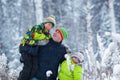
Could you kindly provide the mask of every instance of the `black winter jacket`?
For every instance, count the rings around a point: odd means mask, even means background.
[[[54,39],[50,39],[49,43],[48,44],[44,46],[40,46],[38,56],[39,57],[38,60],[39,60],[38,63],[39,64],[38,68],[38,72],[36,76],[38,79],[43,80],[47,80],[45,79],[50,80],[56,80],[56,78],[58,74],[58,68],[60,63],[64,60],[65,60],[64,55],[66,54],[66,50],[65,47],[60,43],[62,42],[58,43],[54,41],[52,40]],[[52,75],[48,78],[47,79],[46,73],[49,69],[50,70],[52,71]]]

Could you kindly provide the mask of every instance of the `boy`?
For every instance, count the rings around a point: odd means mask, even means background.
[[[49,34],[49,30],[55,26],[56,24],[55,17],[53,16],[51,16],[47,18],[46,19],[43,23],[39,24],[41,25],[36,25],[29,29],[27,33],[25,35],[22,41],[21,42],[19,49],[20,49],[21,57],[21,62],[23,62],[24,66],[23,65],[23,69],[20,73],[18,80],[30,80],[30,78],[31,78],[36,74],[38,67],[37,52],[38,54],[38,46],[47,44],[49,40],[51,37],[50,32]]]
[[[71,55],[73,56],[70,56],[70,54],[66,54],[65,56],[66,60],[62,62],[62,64],[60,66],[60,70],[58,75],[58,79],[61,80],[82,80],[82,70],[83,72],[82,67],[82,62],[84,61],[83,57],[84,56],[80,53],[75,54],[77,53]]]

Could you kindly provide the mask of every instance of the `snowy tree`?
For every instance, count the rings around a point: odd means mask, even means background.
[[[116,64],[118,65],[114,65],[113,72],[113,76],[112,80],[119,80],[120,78],[120,71],[119,67],[120,69],[120,64]]]
[[[40,24],[43,20],[43,16],[42,5],[42,0],[34,0],[35,10],[36,15],[35,13],[36,17],[36,24]]]
[[[0,56],[0,80],[7,80],[8,79],[7,75],[8,77],[7,72],[7,58],[4,53]]]
[[[2,19],[3,15],[3,9],[2,8],[3,4],[0,0],[0,10],[1,14],[0,12],[0,17],[1,21],[0,19],[0,24],[4,23],[3,22],[3,17]],[[3,50],[2,47],[3,47],[2,42],[2,37],[0,37],[0,53],[1,55]],[[1,35],[2,33],[2,28],[1,30],[2,24],[0,27],[0,36],[3,36]]]
[[[120,1],[118,0],[114,0],[114,10],[115,16],[116,28],[116,33],[117,31],[120,35],[120,30],[119,32],[120,28],[120,22],[119,24],[120,20],[120,13],[119,15],[120,7],[119,9],[120,5]]]

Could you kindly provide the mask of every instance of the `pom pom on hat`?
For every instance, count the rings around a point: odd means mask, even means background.
[[[53,24],[53,28],[56,24],[55,16],[51,15],[52,16],[47,17],[44,22],[44,23],[48,23],[48,22]]]

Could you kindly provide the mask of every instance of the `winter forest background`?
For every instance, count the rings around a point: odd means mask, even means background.
[[[73,52],[82,50],[84,51],[85,61],[83,65],[84,71],[83,76],[83,80],[120,80],[120,0],[0,0],[0,80],[17,80],[18,75],[21,70],[23,65],[19,62],[20,55],[18,49],[19,44],[24,34],[29,27],[40,23],[47,17],[51,15],[55,15],[56,16],[57,26],[55,27],[59,27],[64,26],[67,30],[69,34],[69,38],[63,43],[69,46]]]

